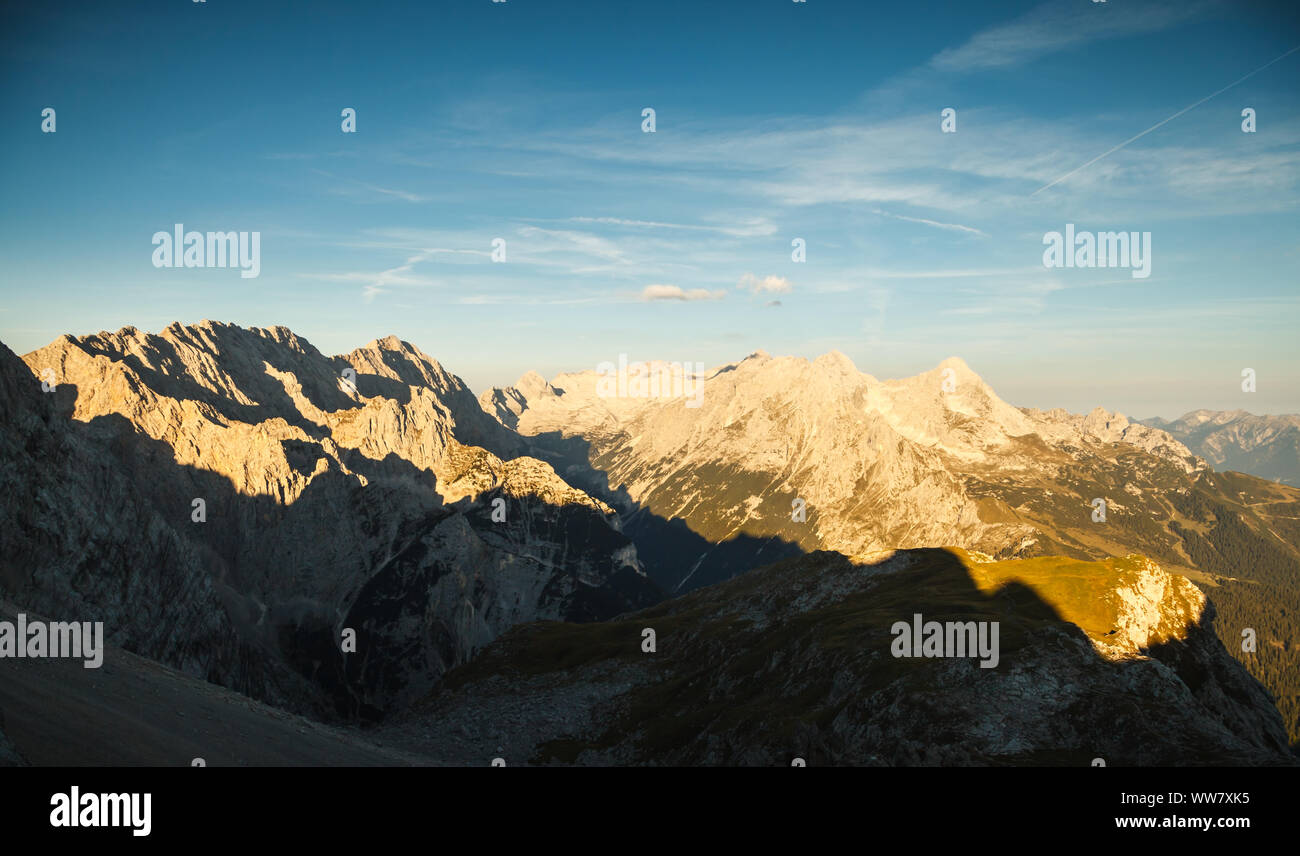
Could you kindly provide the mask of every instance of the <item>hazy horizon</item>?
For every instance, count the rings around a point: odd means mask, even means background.
[[[1296,414],[1282,412],[1272,413],[1255,411],[1244,407],[1194,407],[1175,412],[1150,413],[1134,412],[1110,406],[1103,402],[1084,407],[1070,407],[1062,404],[1015,401],[1002,393],[997,382],[959,354],[945,354],[932,363],[901,374],[882,374],[853,360],[857,370],[883,381],[907,378],[936,368],[944,360],[954,356],[961,359],[992,388],[999,398],[1014,406],[1046,410],[1061,407],[1072,413],[1087,413],[1098,407],[1122,414],[1134,421],[1153,418],[1176,419],[1196,410],[1243,411],[1256,416],[1283,416]],[[399,339],[406,341],[437,361],[445,369],[458,377],[478,396],[491,389],[512,386],[527,372],[534,371],[550,382],[558,375],[596,370],[601,361],[617,362],[620,354],[606,355],[583,366],[571,366],[545,370],[534,367],[524,367],[512,376],[486,382],[473,380],[471,374],[463,372],[454,364],[415,340],[399,335]],[[835,349],[843,353],[843,349],[831,348],[820,353],[806,354],[781,353],[765,348],[757,348],[729,359],[704,363],[710,369],[739,362],[757,351],[763,351],[772,357],[797,357],[811,361]],[[312,336],[293,330],[298,337],[309,342],[326,357],[340,357],[370,342],[380,340],[396,334],[375,335],[346,347],[332,349],[321,347]],[[681,358],[659,355],[627,355],[629,363],[662,361],[669,362],[689,362]],[[24,356],[49,344],[53,341],[21,350],[6,343],[20,356]],[[219,319],[201,319],[194,321],[179,321],[183,326],[193,326],[204,320],[228,323]],[[286,326],[268,323],[236,325],[244,328]],[[127,325],[155,335],[160,334],[167,325],[149,331],[134,325]],[[75,337],[115,331],[68,333]]]

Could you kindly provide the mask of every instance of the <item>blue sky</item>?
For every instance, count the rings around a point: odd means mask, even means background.
[[[198,3],[174,1],[125,4],[53,2],[6,9],[0,66],[1,146],[0,339],[21,354],[66,333],[213,319],[257,326],[285,324],[331,354],[392,333],[415,343],[480,391],[534,369],[548,376],[628,357],[721,363],[758,350],[811,357],[836,348],[877,378],[912,375],[958,354],[1012,404],[1173,416],[1195,407],[1300,412],[1298,185],[1300,181],[1300,51],[1300,26],[1294,4],[1056,0],[1047,3],[663,2]],[[236,270],[154,268],[150,236],[177,223],[198,231],[261,231],[261,276],[244,280]],[[1151,232],[1151,277],[1134,280],[1127,269],[1045,269],[1043,235],[1070,223],[1080,230]],[[1078,167],[1249,74],[1245,80],[1072,174]],[[57,109],[57,132],[41,133],[42,108]],[[342,108],[357,110],[357,133],[341,132]],[[1244,367],[1257,370],[1257,393],[1240,391]],[[956,133],[941,133],[940,112],[956,109]],[[1242,133],[1242,108],[1256,110],[1257,132]],[[493,238],[506,239],[506,263],[491,261]],[[792,239],[805,239],[806,262],[791,261]],[[656,132],[641,131],[644,107],[656,110]]]

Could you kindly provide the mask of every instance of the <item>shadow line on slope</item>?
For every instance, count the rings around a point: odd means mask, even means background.
[[[879,566],[862,566],[830,551],[808,554],[596,626],[525,624],[500,637],[474,661],[453,671],[424,703],[405,716],[434,733],[425,751],[463,743],[437,731],[464,722],[491,721],[506,732],[491,738],[536,764],[788,765],[796,755],[811,765],[1087,765],[1100,756],[1110,765],[1293,764],[1277,714],[1262,687],[1229,657],[1209,629],[1210,608],[1183,638],[1142,650],[1150,659],[1108,660],[1096,652],[1083,630],[1066,620],[1030,586],[1011,581],[986,595],[954,553],[936,548],[902,552]],[[925,621],[999,621],[1000,663],[986,671],[972,658],[895,658],[891,626],[920,612]],[[567,704],[565,717],[552,723],[513,719],[506,709],[542,710]],[[655,628],[659,651],[646,655],[640,647],[642,629]],[[901,556],[907,567],[886,568]],[[470,742],[469,752],[491,751]],[[576,707],[573,698],[596,699]]]

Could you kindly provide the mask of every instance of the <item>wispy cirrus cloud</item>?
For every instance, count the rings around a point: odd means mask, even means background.
[[[330,192],[339,195],[354,197],[364,196],[368,194],[377,195],[379,199],[388,199],[395,198],[414,203],[427,201],[427,197],[404,190],[387,188],[353,178],[341,178],[329,172],[313,168],[312,172],[331,179]],[[373,198],[369,201],[378,201]]]
[[[947,269],[890,270],[874,269],[865,269],[857,272],[863,279],[874,280],[911,279],[930,279],[975,278],[1022,275],[1041,275],[1042,268],[954,268]]]
[[[987,237],[987,233],[976,228],[959,224],[948,223],[922,218],[894,214],[878,209],[873,209],[873,214],[903,221],[917,223],[942,229],[969,233]]]
[[[1229,84],[1205,96],[1099,155],[1034,191],[1034,195],[1059,183],[1114,153],[1217,96],[1300,50],[1300,46],[1296,46]]]
[[[754,237],[771,235],[777,231],[776,226],[765,218],[756,218],[730,226],[686,224],[638,220],[609,217],[579,217],[570,217],[569,222],[576,222],[644,228],[665,229],[712,232],[737,237]]]
[[[1124,37],[1159,31],[1200,17],[1220,5],[1212,0],[1199,2],[1089,3],[1078,0],[1053,0],[1034,9],[1012,22],[983,30],[958,47],[945,49],[934,56],[929,63],[930,68],[947,72],[965,72],[1021,65],[1046,55],[1101,39]]]
[[[530,240],[529,249],[537,253],[559,252],[564,253],[576,253],[622,264],[631,262],[624,250],[611,240],[591,233],[582,231],[545,229],[534,226],[524,226],[517,229],[518,234]]]
[[[1046,308],[1048,295],[1066,288],[1062,283],[1050,280],[1040,280],[1021,286],[993,285],[979,289],[953,293],[947,305],[938,310],[941,315],[962,316],[985,316],[1001,318],[1040,314]]]
[[[419,202],[426,201],[427,197],[401,190],[386,188],[371,184],[362,182],[358,182],[359,186],[365,189],[379,194],[383,196],[393,197],[410,202]]]
[[[436,287],[445,284],[438,280],[411,274],[416,265],[442,253],[450,253],[458,251],[441,248],[428,248],[408,257],[404,263],[378,272],[355,271],[336,273],[298,274],[299,278],[309,278],[326,281],[343,282],[365,282],[361,294],[363,300],[369,304],[378,296],[388,293],[393,286],[412,287]]]

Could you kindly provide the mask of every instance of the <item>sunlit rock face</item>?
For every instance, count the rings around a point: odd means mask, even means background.
[[[512,388],[490,390],[479,398],[483,409],[528,439],[531,453],[552,462],[565,477],[623,510],[649,510],[654,518],[679,522],[711,545],[746,536],[754,542],[749,567],[798,551],[828,549],[852,556],[887,549],[957,544],[1001,558],[1062,554],[1086,559],[1140,552],[1174,566],[1193,567],[1177,533],[1168,526],[1171,498],[1205,489],[1206,464],[1170,435],[1099,408],[1086,415],[1018,408],[1006,403],[963,361],[954,357],[915,377],[883,381],[859,370],[839,351],[810,360],[756,353],[743,360],[706,370],[698,393],[673,396],[620,394],[596,371],[561,374],[547,382],[531,373]],[[645,554],[649,574],[670,590],[683,591],[733,576],[744,564],[700,551],[661,566]],[[1107,503],[1107,526],[1096,526],[1091,514],[1099,498]],[[639,539],[647,515],[632,516],[625,529]],[[655,371],[686,372],[681,364],[650,364]]]

